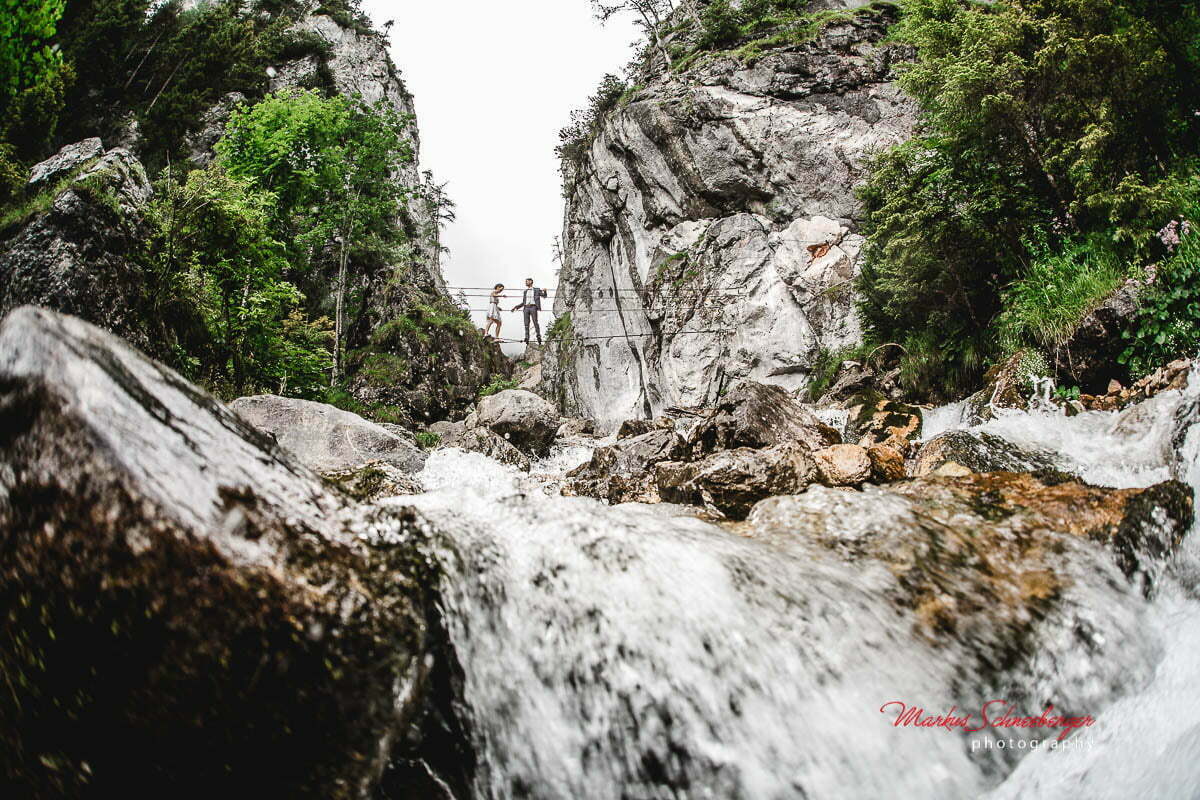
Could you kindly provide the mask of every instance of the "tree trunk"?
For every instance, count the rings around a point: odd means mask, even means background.
[[[333,374],[331,384],[335,383],[342,375],[342,355],[343,349],[342,345],[344,322],[344,307],[348,266],[348,237],[343,237],[339,259],[339,266],[335,297],[335,348]]]

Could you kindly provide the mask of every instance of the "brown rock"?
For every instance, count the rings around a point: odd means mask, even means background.
[[[801,445],[790,443],[763,450],[740,448],[715,453],[696,463],[663,462],[655,468],[655,479],[661,499],[667,502],[701,505],[733,519],[742,519],[758,501],[771,496],[798,492],[817,479],[817,469],[811,454]]]
[[[951,431],[938,436],[922,445],[917,455],[913,472],[915,476],[931,475],[947,462],[955,462],[973,472],[985,472],[1002,471],[1023,472],[1054,468],[1054,460],[1051,454],[1024,450],[999,437],[986,433],[959,431]]]
[[[902,454],[890,446],[878,444],[867,447],[867,453],[871,463],[871,471],[872,479],[878,483],[888,483],[903,479],[906,474],[905,460]]]
[[[876,444],[885,444],[902,453],[908,452],[909,443],[920,438],[923,418],[921,410],[917,407],[890,400],[877,392],[867,392],[858,396],[851,402],[847,427],[847,440],[866,447]]]
[[[872,471],[872,461],[866,448],[857,445],[841,444],[812,451],[822,483],[828,486],[858,486],[870,479]]]

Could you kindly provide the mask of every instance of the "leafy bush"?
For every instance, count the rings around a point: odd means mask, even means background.
[[[868,357],[875,348],[867,344],[861,344],[833,350],[822,348],[814,359],[809,376],[809,383],[806,393],[810,401],[815,402],[831,387],[843,362],[848,361],[858,361]]]
[[[1128,367],[1135,378],[1143,376],[1164,363],[1179,357],[1194,357],[1200,350],[1200,177],[1193,179],[1191,188],[1194,193],[1181,218],[1174,220],[1160,231],[1164,244],[1170,251],[1170,257],[1158,268],[1154,282],[1139,299],[1140,308],[1130,327],[1123,335],[1127,345],[1118,360]]]

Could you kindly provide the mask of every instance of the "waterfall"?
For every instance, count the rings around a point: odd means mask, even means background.
[[[427,493],[392,502],[414,506],[435,524],[434,556],[443,566],[440,610],[464,677],[461,700],[478,758],[472,794],[478,798],[720,798],[967,797],[1136,796],[1131,787],[1155,786],[1154,797],[1200,797],[1200,737],[1194,736],[1200,679],[1200,562],[1194,535],[1166,568],[1153,601],[1132,590],[1099,546],[1068,546],[1074,588],[1043,622],[1015,676],[979,677],[970,641],[930,641],[914,634],[914,617],[886,600],[896,579],[880,562],[847,558],[800,535],[757,533],[750,525],[717,526],[683,506],[630,504],[618,506],[556,495],[555,477],[587,456],[579,444],[534,466],[532,478],[480,455],[447,448],[431,455],[421,477]],[[1172,471],[1197,485],[1200,429],[1191,430],[1200,389],[1199,379],[1186,397],[1175,391],[1124,414],[1086,414],[1070,419],[1046,412],[1008,415],[982,427],[1016,443],[1059,453],[1064,467],[1099,485],[1136,488],[1166,479]],[[971,735],[896,727],[880,707],[892,700],[919,705],[931,714],[977,708],[1001,686],[1096,717],[1073,750],[1003,750],[990,730]],[[858,495],[817,488],[804,496],[847,541],[892,527],[908,512],[894,494],[875,489]],[[961,412],[943,409],[935,426],[960,427]],[[1005,732],[1028,745],[1032,733]]]

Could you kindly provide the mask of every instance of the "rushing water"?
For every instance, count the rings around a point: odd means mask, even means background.
[[[1001,752],[995,735],[895,728],[879,708],[893,699],[920,705],[936,715],[977,694],[969,643],[931,643],[914,634],[913,618],[884,599],[896,579],[877,561],[844,559],[798,535],[762,536],[720,528],[679,507],[630,504],[612,508],[594,500],[558,497],[555,478],[587,457],[586,445],[563,448],[526,475],[481,456],[451,449],[435,452],[421,476],[428,493],[404,499],[438,524],[444,622],[464,673],[463,699],[479,763],[472,792],[478,798],[736,798],[979,797],[1200,797],[1200,611],[1196,537],[1174,558],[1152,603],[1131,590],[1097,546],[1069,552],[1078,586],[1061,615],[1045,620],[1025,667],[1028,693],[1097,716],[1098,723],[1075,737],[1078,747]],[[1200,380],[1187,398],[1174,392],[1125,415],[1012,414],[983,427],[1018,444],[1057,452],[1064,467],[1102,486],[1142,486],[1166,479],[1172,471],[1198,485],[1199,426],[1175,452],[1176,417],[1200,396]],[[885,530],[902,512],[886,493],[851,496],[820,489],[811,491],[811,507],[832,515],[849,541],[866,530]],[[957,409],[944,409],[925,422],[932,429],[962,425]],[[1092,630],[1091,653],[1075,637]]]

